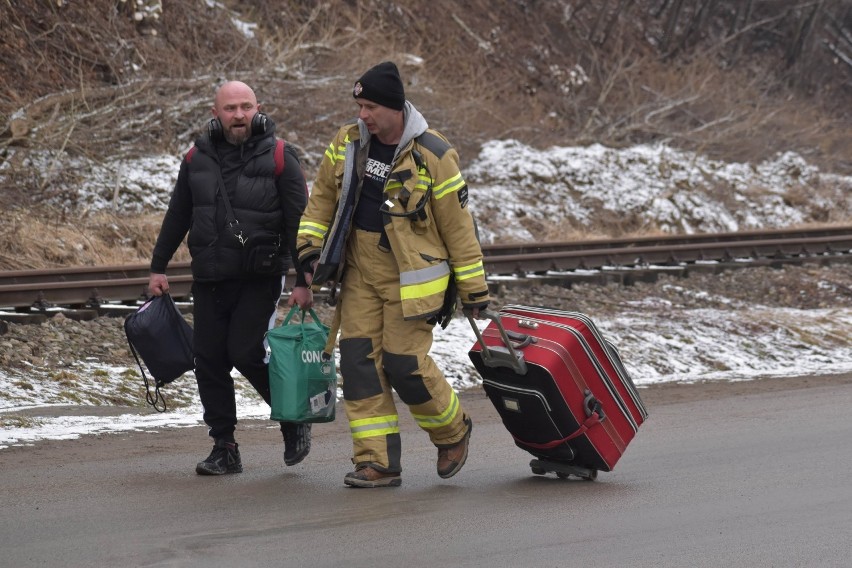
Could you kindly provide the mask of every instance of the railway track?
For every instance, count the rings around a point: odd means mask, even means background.
[[[561,242],[500,244],[483,246],[485,267],[491,281],[497,283],[520,279],[535,281],[546,279],[565,282],[578,281],[629,283],[641,279],[652,279],[661,272],[687,273],[693,270],[720,270],[730,268],[808,262],[848,262],[852,257],[852,226],[832,226],[817,228],[608,239]],[[97,310],[103,313],[133,306],[146,297],[149,266],[141,264],[0,272],[0,308],[4,313],[13,312],[46,313],[56,308]],[[192,278],[188,262],[175,262],[169,266],[169,279],[172,295],[179,300],[189,298]],[[291,272],[288,276],[287,287],[293,286],[295,275]]]

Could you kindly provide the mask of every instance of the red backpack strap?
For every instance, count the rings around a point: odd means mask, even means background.
[[[190,149],[185,156],[185,159],[187,163],[191,163],[191,160],[193,155],[196,150],[196,146],[193,145]]]
[[[275,177],[279,176],[283,173],[285,166],[285,158],[284,154],[285,142],[283,139],[276,139],[276,146],[274,151],[275,171]]]

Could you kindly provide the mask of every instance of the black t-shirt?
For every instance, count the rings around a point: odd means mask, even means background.
[[[370,146],[367,164],[360,197],[355,211],[354,220],[356,226],[360,229],[376,232],[382,232],[384,225],[380,208],[383,202],[384,187],[391,168],[394,155],[397,146],[384,144],[373,138],[370,142]]]

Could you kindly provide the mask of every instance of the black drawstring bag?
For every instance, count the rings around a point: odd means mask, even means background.
[[[124,320],[124,327],[130,348],[142,373],[146,390],[146,399],[158,412],[166,411],[166,404],[160,393],[160,387],[173,381],[188,371],[194,369],[194,361],[192,349],[193,330],[183,317],[169,294],[152,297]],[[154,393],[152,397],[149,380],[140,361],[140,357],[154,380]]]

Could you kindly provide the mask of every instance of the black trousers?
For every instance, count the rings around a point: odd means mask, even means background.
[[[237,421],[234,381],[230,373],[234,367],[246,378],[266,402],[270,402],[269,378],[264,334],[274,325],[278,301],[282,291],[282,276],[275,276],[244,280],[229,280],[217,282],[193,284],[195,373],[201,402],[204,410],[203,417],[211,437],[232,439]]]

